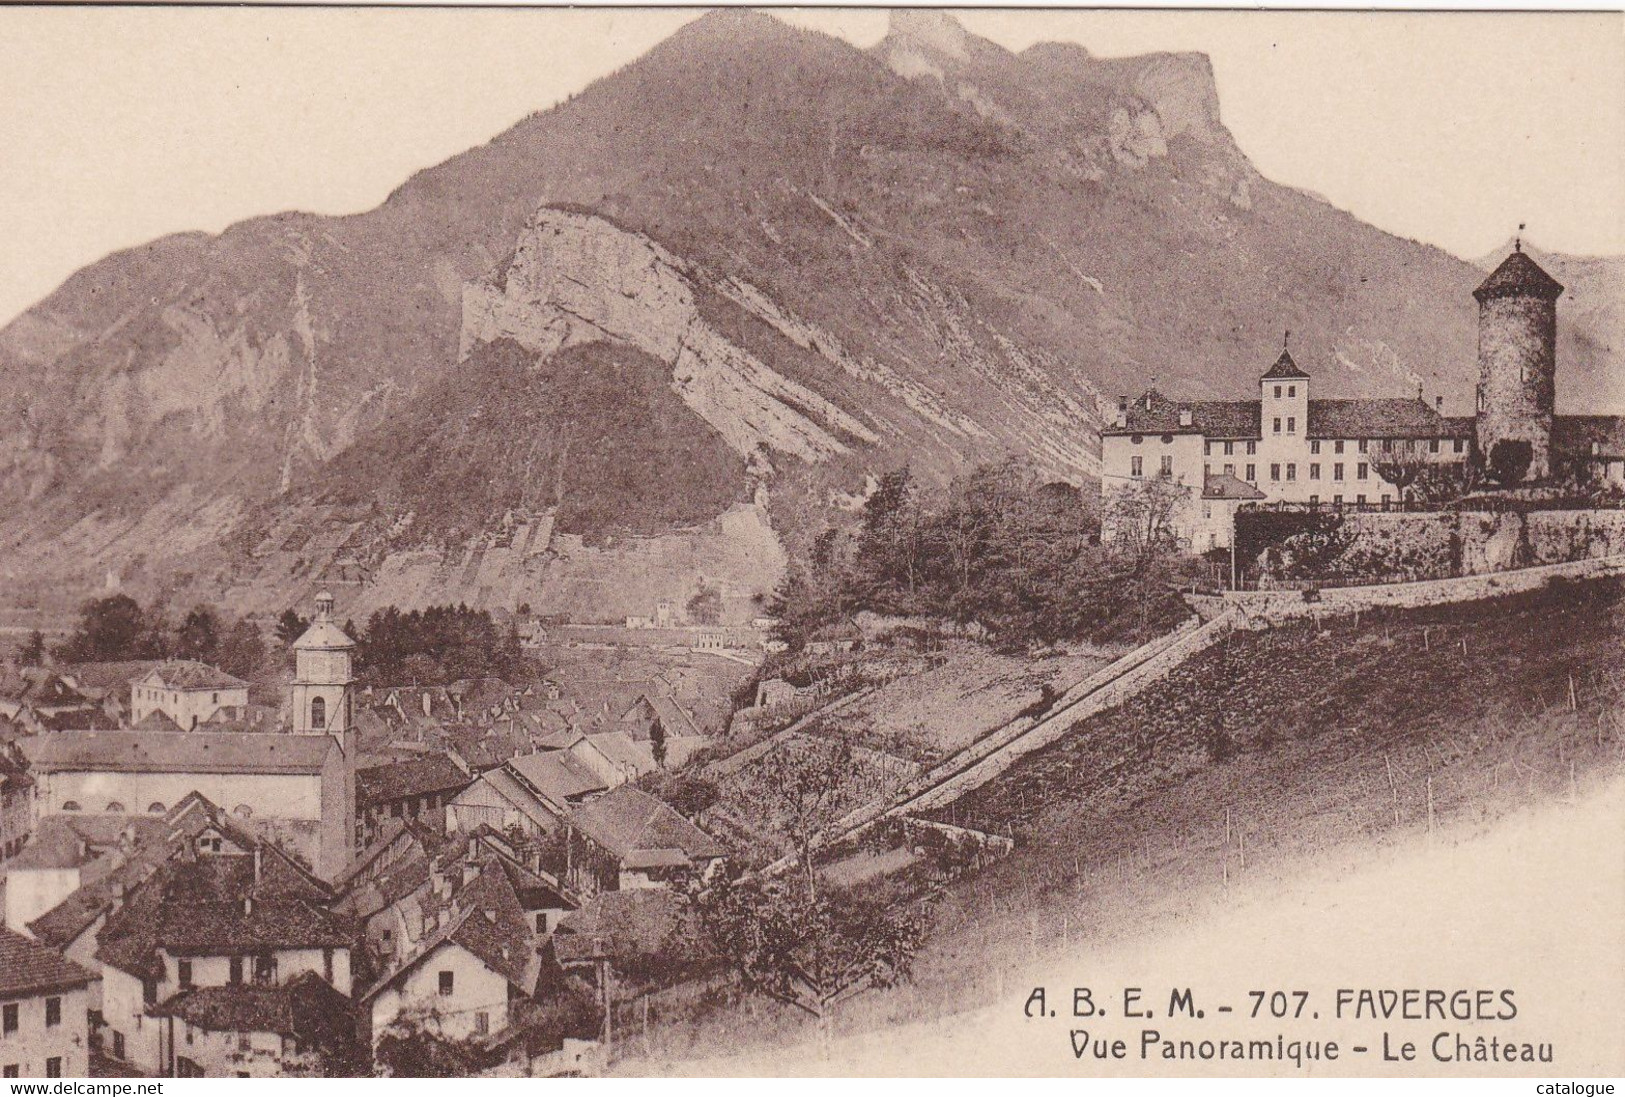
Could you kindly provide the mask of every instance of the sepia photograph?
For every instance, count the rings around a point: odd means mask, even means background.
[[[1518,1092],[1603,1095],[1625,1058],[1625,13],[817,7],[412,7],[0,5],[0,1069],[5,1079],[129,1079],[91,1090],[5,1083],[9,1094],[162,1094],[170,1079],[919,1078],[1520,1080]]]

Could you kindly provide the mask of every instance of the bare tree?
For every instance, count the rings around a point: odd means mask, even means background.
[[[1182,509],[1188,505],[1192,489],[1166,475],[1138,480],[1116,491],[1108,509],[1106,525],[1119,548],[1141,563],[1165,554],[1177,546],[1177,519]]]

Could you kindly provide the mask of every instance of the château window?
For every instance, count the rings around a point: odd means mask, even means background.
[[[1336,481],[1342,481],[1344,478],[1344,471],[1345,467],[1344,463],[1339,462],[1333,464],[1333,479]]]
[[[182,989],[191,988],[193,976],[192,962],[186,959],[177,960],[177,972],[179,985]]]
[[[1279,463],[1272,463],[1270,466],[1270,479],[1273,481],[1279,481],[1281,478],[1280,471],[1281,467]]]
[[[1296,481],[1296,467],[1295,463],[1287,463],[1286,468],[1286,481]]]
[[[1321,465],[1318,463],[1311,463],[1309,466],[1309,479],[1318,481],[1321,477]]]
[[[1257,444],[1256,441],[1247,441],[1247,455],[1251,456],[1256,455],[1256,448]]]
[[[1436,454],[1440,452],[1440,441],[1437,439],[1431,439],[1429,442],[1429,453]]]
[[[1274,398],[1279,399],[1282,395],[1282,386],[1276,384],[1273,388],[1273,392]]]
[[[125,813],[125,807],[121,802],[115,801],[109,802],[105,810],[107,813],[120,814]]]
[[[1245,480],[1250,483],[1255,483],[1257,479],[1256,472],[1256,466],[1250,463],[1246,465],[1246,471]]]
[[[1131,476],[1134,478],[1139,478],[1143,476],[1143,458],[1136,456],[1131,459]]]
[[[1290,398],[1295,398],[1295,385],[1289,385],[1287,389],[1287,396]]]
[[[240,956],[234,956],[229,958],[229,983],[237,986],[243,982],[243,958]]]
[[[1286,433],[1290,434],[1295,433],[1295,417],[1289,417],[1287,419]]]
[[[1368,473],[1369,467],[1367,463],[1362,462],[1357,464],[1357,479],[1365,481],[1368,477]]]
[[[326,707],[325,698],[317,697],[310,702],[310,726],[315,729],[326,728]]]
[[[1358,442],[1358,450],[1361,454],[1368,452],[1368,439],[1360,439]]]
[[[1226,441],[1223,445],[1223,454],[1226,456],[1234,456],[1234,442],[1230,441]]]
[[[77,812],[82,810],[80,804],[75,801],[70,800],[63,803],[62,808],[62,812]]]
[[[1311,440],[1310,445],[1310,450],[1311,454],[1318,455],[1321,451],[1321,444],[1319,440]]]
[[[1173,470],[1172,455],[1164,455],[1161,459],[1159,473],[1163,477],[1171,477]]]
[[[1334,443],[1334,453],[1340,455],[1344,453],[1344,448],[1345,444],[1343,440],[1336,440]]]
[[[1280,417],[1275,417],[1273,420],[1273,433],[1278,434],[1282,433],[1282,421]]]

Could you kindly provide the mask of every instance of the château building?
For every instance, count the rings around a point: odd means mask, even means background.
[[[1113,423],[1102,430],[1102,494],[1109,523],[1116,495],[1156,476],[1188,489],[1169,521],[1181,546],[1193,551],[1229,547],[1235,510],[1247,503],[1280,502],[1341,506],[1386,506],[1400,501],[1404,493],[1379,470],[1405,466],[1493,460],[1509,447],[1527,457],[1526,481],[1571,475],[1625,485],[1625,425],[1619,416],[1556,416],[1556,302],[1564,288],[1523,251],[1519,245],[1473,293],[1479,305],[1479,367],[1474,416],[1444,415],[1441,397],[1328,399],[1312,395],[1313,380],[1285,348],[1259,379],[1258,399],[1176,401],[1151,388],[1134,400],[1121,399]]]

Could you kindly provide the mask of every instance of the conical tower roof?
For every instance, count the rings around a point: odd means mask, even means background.
[[[1554,300],[1564,292],[1564,288],[1519,247],[1505,259],[1473,293],[1474,297],[1481,302],[1495,298],[1525,296]]]

